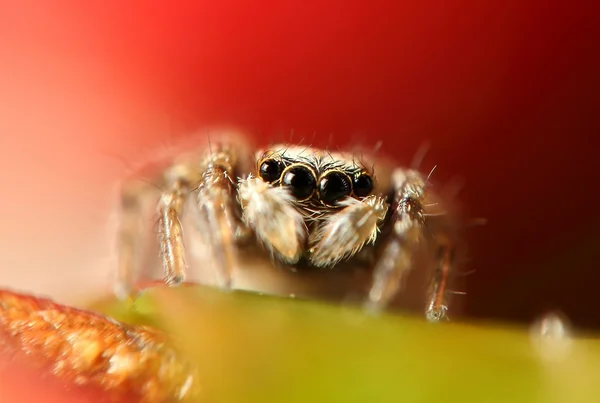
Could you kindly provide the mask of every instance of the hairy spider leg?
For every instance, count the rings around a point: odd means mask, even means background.
[[[392,204],[394,209],[391,219],[392,231],[391,238],[383,250],[381,256],[377,262],[373,272],[373,280],[366,304],[368,309],[377,311],[383,309],[399,291],[403,281],[412,267],[414,254],[418,247],[423,237],[425,221],[424,211],[425,189],[425,180],[420,173],[414,170],[396,169],[392,177],[394,193],[394,200]]]
[[[247,235],[247,229],[234,213],[237,205],[237,189],[233,179],[238,157],[233,144],[224,142],[211,145],[204,162],[201,178],[195,192],[199,212],[198,223],[201,234],[209,245],[216,262],[216,270],[219,277],[221,288],[226,289],[232,288],[232,269],[237,265],[236,244],[239,239]]]
[[[156,189],[151,183],[136,179],[126,181],[123,185],[120,192],[119,225],[117,230],[116,249],[117,264],[116,277],[114,285],[114,294],[121,299],[125,299],[132,295],[133,286],[141,271],[140,264],[141,250],[146,238],[144,228],[143,219],[146,215],[148,204],[155,203]]]
[[[154,182],[146,183],[137,179],[126,182],[121,190],[121,219],[117,242],[118,264],[115,292],[118,297],[125,298],[130,296],[139,270],[138,254],[145,235],[143,229],[144,205],[150,195],[155,195],[158,187],[160,194],[158,202],[154,199],[158,219],[156,224],[161,263],[164,273],[164,281],[169,285],[177,285],[185,281],[187,268],[183,231],[181,221],[186,201],[190,195],[195,195],[196,201],[199,232],[208,244],[215,258],[215,268],[223,288],[230,288],[232,281],[232,269],[236,264],[235,243],[245,232],[242,224],[237,219],[234,211],[236,202],[235,185],[232,180],[238,158],[234,145],[229,142],[222,142],[205,148],[202,152],[173,163],[164,170]]]
[[[454,248],[448,240],[440,243],[438,250],[435,269],[433,274],[433,278],[429,295],[429,302],[426,309],[426,316],[429,321],[435,322],[446,317],[447,307],[445,300],[446,290],[449,276],[451,272],[455,255]]]

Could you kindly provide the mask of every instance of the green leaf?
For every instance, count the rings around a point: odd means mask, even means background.
[[[123,321],[157,325],[177,335],[181,348],[199,365],[202,385],[202,402],[380,402],[541,402],[600,402],[600,341],[591,339],[533,339],[530,330],[481,324],[442,323],[430,324],[421,319],[390,314],[372,315],[357,307],[332,305],[321,302],[286,299],[243,292],[227,293],[204,287],[196,286],[176,288],[153,288],[143,293],[133,305],[113,302],[95,306]]]

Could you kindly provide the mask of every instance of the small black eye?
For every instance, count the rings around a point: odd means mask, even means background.
[[[374,184],[373,180],[371,176],[365,173],[362,173],[354,178],[354,194],[359,197],[363,197],[367,196],[372,192]]]
[[[285,170],[282,180],[282,185],[288,186],[292,189],[292,193],[300,202],[311,197],[316,187],[316,179],[312,171],[308,167],[301,165],[293,165]]]
[[[283,162],[275,159],[265,159],[261,164],[259,170],[259,175],[265,182],[270,183],[274,182],[280,179],[282,173],[284,168]]]
[[[321,178],[319,182],[319,194],[322,202],[327,205],[334,205],[337,201],[342,199],[352,193],[352,181],[347,175],[339,171],[330,171]]]

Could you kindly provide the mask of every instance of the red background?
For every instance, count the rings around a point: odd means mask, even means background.
[[[600,130],[599,95],[598,28],[592,2],[563,3],[524,1],[485,2],[465,0],[449,2],[256,1],[242,2],[220,1],[123,3],[117,2],[3,2],[0,16],[1,116],[1,177],[6,197],[2,206],[7,215],[2,232],[4,281],[10,286],[60,296],[63,289],[81,287],[106,275],[79,269],[101,249],[91,245],[103,236],[96,231],[102,220],[89,218],[106,206],[108,185],[118,174],[105,158],[108,153],[133,161],[144,150],[171,140],[185,129],[227,122],[247,127],[266,141],[277,139],[312,142],[317,145],[339,145],[356,140],[369,145],[383,139],[384,149],[406,165],[425,140],[432,144],[423,166],[439,165],[434,177],[439,183],[458,176],[467,184],[460,197],[471,216],[487,218],[488,224],[469,232],[473,274],[467,277],[466,311],[476,317],[528,321],[550,309],[561,309],[576,326],[600,328],[596,299],[600,270],[600,223],[596,137]]]

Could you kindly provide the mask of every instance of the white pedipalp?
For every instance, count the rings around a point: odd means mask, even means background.
[[[271,186],[259,178],[250,175],[245,179],[241,179],[238,186],[238,194],[242,208],[242,216],[247,225],[253,229],[257,237],[267,248],[271,253],[276,255],[285,263],[296,263],[302,255],[307,234],[303,216],[294,206],[294,199],[287,189],[277,186]]]
[[[353,198],[349,198],[339,203],[343,209],[327,218],[323,224],[317,229],[311,241],[310,256],[311,263],[318,267],[332,266],[342,260],[347,259],[353,256],[366,245],[374,243],[379,231],[378,225],[386,216],[388,205],[381,197],[369,196],[362,200],[357,200]]]

